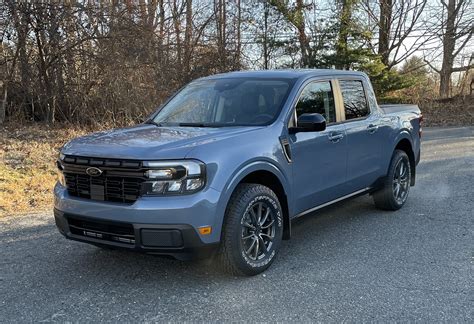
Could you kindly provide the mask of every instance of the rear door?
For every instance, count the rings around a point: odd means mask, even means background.
[[[293,176],[293,189],[296,214],[339,197],[346,179],[346,152],[347,148],[344,124],[338,124],[339,117],[342,105],[334,93],[334,80],[318,81],[311,81],[303,87],[296,104],[290,126],[296,126],[295,121],[302,113],[321,113],[327,120],[327,130],[320,132],[302,132],[290,135],[289,140],[291,149]]]
[[[381,145],[379,133],[380,119],[377,109],[370,104],[367,95],[368,86],[365,80],[356,78],[352,79],[340,78],[338,83],[344,106],[344,124],[346,129],[347,151],[348,156],[347,161],[347,186],[345,192],[350,193],[366,188],[374,183],[380,175],[381,171]]]

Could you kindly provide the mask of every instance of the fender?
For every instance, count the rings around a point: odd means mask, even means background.
[[[403,128],[400,133],[398,133],[391,147],[391,152],[393,152],[398,144],[403,140],[407,140],[410,144],[411,148],[411,154],[410,161],[412,168],[411,180],[410,182],[411,186],[415,185],[416,171],[416,162],[415,149],[414,145],[412,135],[409,129]],[[388,162],[386,170],[388,171],[389,163],[391,162]],[[389,154],[387,154],[387,156],[392,156]]]
[[[392,144],[392,151],[393,151],[399,142],[404,139],[407,139],[411,144],[413,146],[411,134],[408,129],[404,128],[405,129],[402,129],[400,133],[398,133],[395,139]]]

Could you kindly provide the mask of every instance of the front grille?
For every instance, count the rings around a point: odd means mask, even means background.
[[[135,244],[135,238],[134,229],[132,225],[124,223],[110,222],[101,222],[82,219],[68,216],[67,219],[70,231],[73,234],[86,237],[91,237],[96,239],[133,245]]]
[[[63,170],[66,182],[66,186],[69,194],[73,196],[94,200],[115,202],[128,203],[132,203],[136,201],[141,193],[141,188],[142,184],[145,180],[142,165],[139,161],[107,159],[89,158],[70,156],[66,156],[63,160]],[[101,168],[102,174],[95,176],[88,175],[86,171],[89,167]]]

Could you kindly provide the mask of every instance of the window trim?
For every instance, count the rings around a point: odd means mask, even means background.
[[[327,77],[329,78],[312,78],[303,83],[300,87],[296,96],[291,105],[292,105],[290,116],[287,123],[287,128],[297,127],[297,124],[296,106],[299,101],[301,97],[303,92],[308,85],[315,83],[329,82],[331,87],[331,91],[333,92],[334,101],[335,105],[336,121],[335,122],[327,123],[327,126],[335,125],[341,122],[342,115],[343,111],[341,111],[341,103],[340,98],[337,98],[341,95],[336,87],[337,78]],[[294,127],[292,125],[294,121]]]
[[[342,110],[341,112],[343,116],[343,121],[342,119],[341,123],[346,123],[354,121],[362,121],[367,119],[372,116],[374,112],[368,99],[368,96],[366,82],[367,82],[364,78],[351,77],[347,76],[349,77],[337,77],[337,81],[338,93],[339,93],[342,106]],[[341,87],[340,86],[339,81],[357,81],[361,82],[364,91],[364,95],[365,99],[369,112],[370,113],[366,115],[367,116],[350,119],[346,119],[346,117],[344,105],[344,100]]]

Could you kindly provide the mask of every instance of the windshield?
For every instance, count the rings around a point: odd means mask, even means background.
[[[293,81],[288,79],[280,79],[233,78],[229,79],[221,79],[197,80],[187,85],[163,107],[151,121],[159,125],[210,127],[233,126],[249,126],[268,125],[276,119],[288,95]]]

